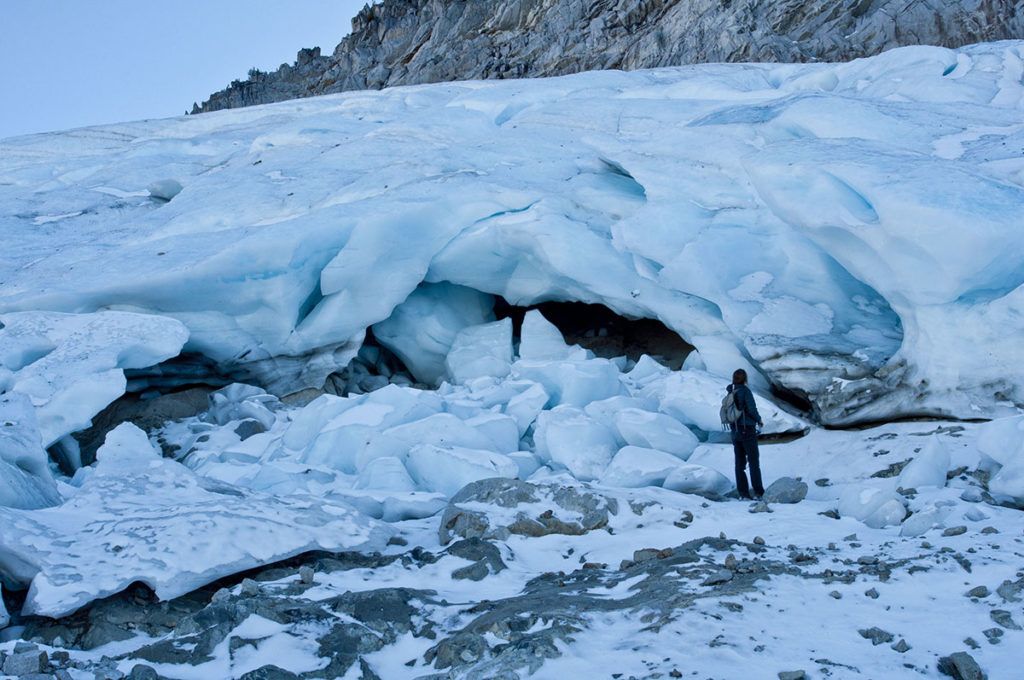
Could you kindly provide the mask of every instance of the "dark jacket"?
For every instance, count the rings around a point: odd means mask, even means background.
[[[755,400],[749,387],[745,385],[730,384],[727,388],[728,393],[735,391],[734,403],[741,412],[740,420],[731,426],[733,432],[750,435],[756,433],[756,427],[764,425],[762,419],[757,409]]]

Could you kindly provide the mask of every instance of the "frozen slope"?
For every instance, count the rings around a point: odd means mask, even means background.
[[[960,49],[906,48],[841,65],[712,65],[629,73],[600,72],[547,80],[434,85],[338,95],[192,117],[125,124],[4,140],[0,145],[0,312],[44,310],[81,313],[111,308],[174,317],[189,328],[185,351],[201,353],[237,376],[284,393],[319,384],[351,359],[369,326],[384,321],[422,282],[458,284],[523,305],[549,300],[600,302],[623,315],[658,318],[695,346],[710,373],[726,375],[739,365],[757,368],[761,387],[768,381],[807,394],[825,422],[837,424],[920,413],[967,417],[1007,415],[1024,402],[1024,357],[1019,343],[1024,307],[1024,157],[1024,43],[1003,42]]]

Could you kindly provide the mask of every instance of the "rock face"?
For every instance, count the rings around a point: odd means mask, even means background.
[[[505,0],[493,3],[428,0],[389,0],[363,9],[352,21],[353,30],[328,57],[321,55],[320,48],[300,50],[296,62],[269,73],[256,70],[193,108],[193,113],[247,106],[344,91],[457,80],[554,76],[596,69],[635,69],[709,62],[765,61],[770,62],[845,61],[904,45],[923,44],[957,47],[968,43],[1024,37],[1024,16],[1018,3],[1008,1],[958,0],[827,0],[821,3],[804,0],[598,0],[586,3],[573,0]]]

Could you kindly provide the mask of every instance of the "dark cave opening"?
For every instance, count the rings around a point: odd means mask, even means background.
[[[514,339],[518,340],[526,311],[535,309],[560,330],[568,344],[577,344],[591,351],[598,357],[609,358],[624,356],[635,362],[645,353],[673,370],[679,370],[686,358],[695,348],[658,320],[653,319],[624,317],[603,305],[578,302],[545,302],[525,307],[514,306],[498,296],[494,310],[497,319],[512,318]]]

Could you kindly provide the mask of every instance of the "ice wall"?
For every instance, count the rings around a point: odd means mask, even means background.
[[[1024,305],[1024,233],[1018,227],[1024,204],[1022,43],[1005,42],[960,49],[908,48],[840,65],[711,65],[628,73],[600,72],[547,80],[445,84],[346,94],[192,117],[126,124],[4,140],[0,145],[0,226],[6,243],[0,263],[0,310],[87,312],[111,308],[175,317],[189,328],[186,351],[204,354],[232,374],[284,393],[319,384],[354,356],[368,327],[386,320],[423,282],[464,286],[523,306],[547,300],[598,302],[623,315],[659,319],[696,347],[707,369],[718,376],[746,366],[762,388],[769,381],[807,395],[825,422],[842,423],[904,415],[996,416],[1024,403],[1024,364],[1018,342]],[[173,181],[183,188],[168,200],[146,190]]]

